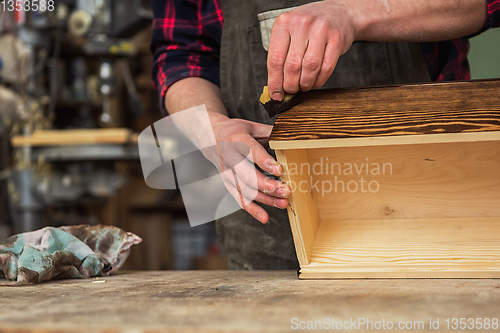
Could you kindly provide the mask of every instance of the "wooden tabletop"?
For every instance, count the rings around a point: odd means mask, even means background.
[[[211,332],[240,331],[263,332],[289,332],[302,323],[303,327],[310,321],[334,322],[341,321],[349,327],[352,318],[359,331],[366,331],[366,326],[361,326],[357,318],[365,318],[374,323],[391,321],[395,327],[401,320],[405,326],[421,320],[425,325],[425,331],[429,331],[429,320],[439,320],[440,330],[446,330],[446,319],[459,318],[500,318],[500,279],[467,280],[455,279],[445,279],[339,280],[298,280],[295,271],[165,271],[124,273],[105,278],[82,280],[65,280],[24,287],[0,287],[0,332]],[[356,331],[352,328],[344,331]]]

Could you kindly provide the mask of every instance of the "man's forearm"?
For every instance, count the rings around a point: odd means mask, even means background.
[[[189,77],[176,82],[169,87],[165,96],[165,107],[170,114],[172,114],[198,105],[205,104],[209,113],[218,113],[227,116],[227,112],[221,99],[220,94],[220,88],[211,82],[202,78],[196,77]]]
[[[355,40],[374,41],[414,41],[418,42],[448,40],[469,35],[478,32],[486,22],[487,16],[486,0],[374,0],[352,1],[346,3],[357,23]]]
[[[196,77],[189,77],[178,81],[171,85],[167,91],[165,97],[165,107],[169,114],[173,115],[178,112],[197,106],[204,104],[207,110],[210,121],[213,127],[216,122],[228,120],[227,111],[220,97],[220,88],[211,82],[202,78]],[[189,120],[184,121],[179,121],[175,122],[176,126],[198,147],[206,146],[206,133],[199,128],[193,128]],[[211,131],[211,128],[204,128],[208,131]]]

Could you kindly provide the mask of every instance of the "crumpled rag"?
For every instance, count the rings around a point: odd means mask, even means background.
[[[81,225],[80,226],[48,227],[35,231],[18,234],[10,237],[0,244],[0,277],[2,271],[8,281],[0,284],[5,285],[22,285],[33,284],[57,278],[87,278],[108,275],[119,268],[124,262],[128,256],[132,245],[141,243],[142,239],[134,234],[113,226],[95,225],[97,226]]]

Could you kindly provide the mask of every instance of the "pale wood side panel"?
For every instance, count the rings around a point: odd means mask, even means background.
[[[430,218],[500,217],[500,144],[496,142],[468,142],[463,143],[429,144],[406,146],[391,146],[313,149],[308,150],[308,158],[313,176],[313,186],[321,220],[397,219]]]
[[[302,188],[309,189],[310,185],[309,175],[290,173],[290,165],[303,163],[307,163],[307,152],[304,150],[288,150],[286,151],[276,150],[277,161],[284,167],[284,173],[281,177],[282,181],[286,182],[291,186],[293,191],[289,201],[289,205],[287,209],[292,231],[298,259],[301,267],[308,264],[313,248],[319,224],[319,217],[316,202],[312,191],[300,191],[298,185],[302,183]],[[295,187],[291,184],[297,184]]]

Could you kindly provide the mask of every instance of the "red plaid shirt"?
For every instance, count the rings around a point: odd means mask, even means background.
[[[153,22],[151,49],[154,55],[153,80],[160,94],[160,101],[164,100],[165,93],[169,86],[181,79],[188,77],[202,77],[220,86],[219,69],[219,57],[223,15],[219,0],[152,0],[152,7],[155,18]],[[422,49],[431,79],[435,81],[466,80],[470,79],[470,74],[467,56],[469,49],[469,43],[467,38],[459,38],[452,40],[440,42],[421,43]],[[492,27],[500,27],[500,0],[487,0],[488,20],[480,33]],[[161,102],[161,108],[165,112],[163,102]]]

